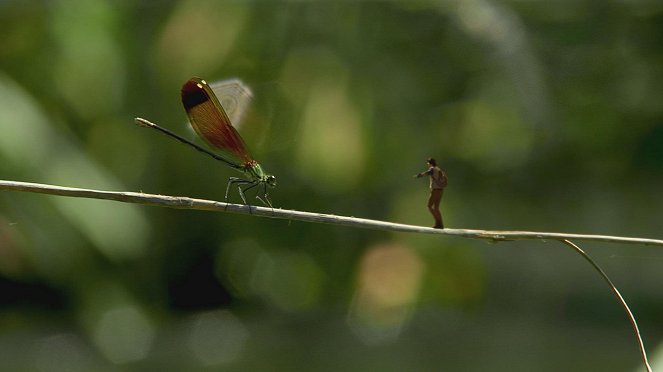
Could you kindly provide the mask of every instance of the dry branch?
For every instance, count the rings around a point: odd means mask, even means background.
[[[158,195],[139,192],[120,192],[56,186],[52,185],[23,182],[0,180],[0,190],[20,191],[72,197],[77,197],[108,200],[180,209],[187,209],[246,214],[263,217],[307,222],[331,224],[378,230],[433,234],[497,241],[530,240],[561,240],[588,241],[663,246],[663,240],[615,236],[559,233],[520,231],[498,231],[467,229],[439,229],[361,218],[274,208],[242,205],[195,198]]]
[[[622,306],[626,311],[637,339],[642,359],[647,371],[651,371],[642,339],[635,319],[624,299],[605,273],[586,253],[570,240],[575,240],[659,246],[663,246],[663,240],[599,235],[577,234],[519,231],[496,231],[461,229],[438,229],[344,216],[242,205],[194,198],[168,196],[131,192],[118,192],[66,187],[32,183],[0,180],[0,190],[21,191],[54,195],[109,200],[180,209],[188,209],[248,214],[263,217],[347,226],[378,230],[433,234],[499,241],[508,241],[529,239],[546,240],[557,240],[569,246],[590,262],[608,284]]]
[[[600,266],[578,246],[569,240],[563,240],[562,242],[574,250],[590,263],[608,285],[620,304],[625,310],[632,327],[635,336],[637,341],[641,356],[641,358],[647,371],[652,372],[651,366],[650,366],[645,348],[637,322],[633,314],[622,295]]]

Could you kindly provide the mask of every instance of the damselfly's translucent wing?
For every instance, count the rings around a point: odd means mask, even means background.
[[[235,129],[239,129],[245,114],[251,103],[253,95],[251,89],[240,80],[236,78],[209,83],[209,85],[215,94],[230,120]]]

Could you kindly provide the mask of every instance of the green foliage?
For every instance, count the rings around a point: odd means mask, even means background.
[[[255,101],[243,135],[263,167],[278,176],[278,186],[272,193],[274,206],[426,225],[433,223],[426,210],[427,183],[410,177],[423,169],[426,157],[434,156],[451,177],[441,205],[448,227],[561,231],[654,237],[661,233],[663,170],[663,7],[656,2],[587,1],[561,2],[468,0],[336,2],[149,1],[65,0],[48,2],[0,1],[0,178],[100,189],[140,191],[222,200],[226,181],[233,171],[174,142],[134,126],[133,116],[145,117],[191,138],[179,99],[179,87],[193,75],[213,80],[237,76],[254,88]],[[4,193],[0,195],[0,286],[7,295],[0,302],[0,357],[9,370],[201,369],[274,370],[508,370],[625,369],[638,365],[638,354],[619,310],[595,319],[579,299],[591,293],[592,307],[603,314],[619,307],[585,264],[559,247],[552,249],[533,242],[493,246],[447,238],[417,237],[219,214],[148,208],[99,201]],[[657,252],[619,246],[596,256],[633,304],[633,311],[651,315],[639,319],[644,336],[660,334]]]

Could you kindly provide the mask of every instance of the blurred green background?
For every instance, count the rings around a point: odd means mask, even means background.
[[[244,136],[258,161],[279,180],[271,196],[276,207],[426,225],[433,222],[426,209],[427,181],[411,179],[433,155],[451,178],[441,206],[448,228],[554,231],[663,238],[663,3],[659,1],[383,1],[353,2],[56,0],[52,1],[0,1],[0,178],[78,187],[177,195],[220,200],[232,170],[162,136],[133,125],[134,116],[145,117],[193,139],[179,97],[180,86],[193,75],[215,80],[238,76],[252,87],[255,98]],[[268,370],[273,371],[643,371],[627,317],[603,282],[585,261],[561,244],[532,241],[492,245],[481,241],[369,231],[333,226],[3,191],[0,203],[0,371]],[[629,302],[638,320],[654,368],[663,366],[663,269],[663,251],[657,248],[593,243],[580,245],[602,265]]]

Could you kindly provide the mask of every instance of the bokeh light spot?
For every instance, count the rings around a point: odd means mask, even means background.
[[[103,314],[97,325],[94,335],[95,342],[104,355],[113,363],[120,364],[136,361],[145,358],[150,350],[155,331],[153,326],[148,318],[138,309],[132,306],[117,306],[108,310]]]
[[[412,309],[419,295],[424,266],[420,259],[410,250],[400,245],[392,244],[380,244],[372,247],[363,255],[357,274],[357,286],[348,320],[352,329],[368,343],[376,343],[396,339],[409,318]]]
[[[196,358],[204,365],[209,366],[232,362],[241,356],[244,346],[250,335],[248,331],[238,318],[228,311],[214,311],[197,315],[192,323],[190,334],[188,340],[188,346]]]

